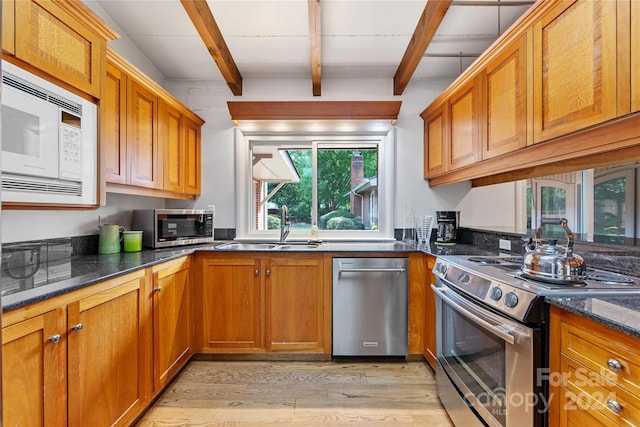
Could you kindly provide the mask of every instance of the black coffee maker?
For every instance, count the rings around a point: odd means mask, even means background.
[[[459,222],[460,212],[458,211],[436,211],[437,229],[437,233],[436,244],[452,245],[456,243],[457,234],[457,230]]]

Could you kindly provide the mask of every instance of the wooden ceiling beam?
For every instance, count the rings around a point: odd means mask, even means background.
[[[197,30],[205,45],[211,55],[215,61],[220,71],[231,90],[234,95],[238,96],[242,96],[242,77],[228,48],[225,41],[206,0],[180,0],[183,6]]]
[[[321,96],[321,22],[321,9],[320,0],[308,0],[309,18],[310,44],[310,58],[313,96]]]
[[[394,76],[394,95],[402,95],[411,78],[444,17],[453,0],[428,0],[401,61]]]
[[[227,101],[228,107],[232,121],[237,122],[243,120],[302,120],[307,119],[311,120],[332,119],[377,120],[375,119],[396,120],[401,106],[401,101],[277,101],[273,102],[259,101]]]

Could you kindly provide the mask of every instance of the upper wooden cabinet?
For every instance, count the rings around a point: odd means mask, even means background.
[[[11,55],[15,55],[15,0],[2,0],[2,51]]]
[[[107,70],[101,104],[102,167],[107,192],[114,192],[172,198],[193,198],[201,192],[200,160],[201,127],[204,121],[112,50],[107,51]]]
[[[162,188],[161,169],[159,165],[161,152],[158,137],[158,99],[157,95],[134,79],[129,77],[127,85],[127,136],[128,178],[127,183],[135,186],[155,189]]]
[[[118,36],[98,18],[80,1],[34,0],[3,0],[3,50],[18,59],[58,80],[61,84],[75,88],[96,98],[100,98],[102,77],[104,70],[106,42]]]
[[[630,45],[631,52],[630,59],[631,63],[630,67],[631,71],[631,111],[634,112],[640,111],[640,2],[636,1],[631,1],[630,10],[631,18],[630,16],[631,46]]]
[[[532,87],[531,74],[528,69],[533,67],[528,52],[528,34],[526,33],[506,47],[494,58],[489,62],[481,74],[483,84],[482,97],[485,117],[480,117],[480,121],[486,123],[482,137],[482,158],[486,159],[514,151],[527,146],[530,140],[529,133],[532,129],[530,121],[531,109],[528,102],[533,100],[526,95]]]
[[[431,186],[471,180],[473,186],[484,185],[614,164],[622,158],[629,161],[640,160],[640,154],[634,146],[640,137],[640,117],[630,113],[640,111],[640,23],[638,2],[626,0],[561,0],[537,2],[421,114],[425,121],[425,175]],[[472,151],[476,116],[481,145],[480,154]],[[437,117],[438,108],[448,103],[452,106],[451,114]],[[441,168],[430,153],[444,153],[447,160]],[[481,101],[477,105],[472,101],[474,84],[479,87],[478,95]],[[445,129],[438,138],[438,129]]]
[[[449,126],[450,138],[448,154],[448,166],[447,170],[455,169],[472,163],[480,159],[481,116],[480,103],[480,86],[477,78],[471,80],[453,93],[449,99]]]
[[[421,114],[424,122],[424,178],[426,179],[441,174],[447,170],[445,161],[449,147],[447,110],[448,104],[444,103],[433,108],[430,108]]]
[[[615,118],[617,113],[616,22],[616,1],[560,1],[534,25],[534,103],[535,107],[534,142],[541,142]]]
[[[164,189],[175,192],[198,195],[201,190],[201,176],[200,139],[201,125],[185,114],[178,108],[161,99],[159,106],[159,122],[160,130],[158,134],[160,145],[163,149],[164,159]]]
[[[127,75],[122,69],[111,63],[107,63],[105,79],[105,91],[100,101],[101,131],[101,145],[103,149],[102,162],[105,181],[113,183],[126,184],[128,179],[126,134],[127,114]]]

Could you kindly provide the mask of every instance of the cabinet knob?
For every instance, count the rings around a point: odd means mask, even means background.
[[[622,409],[622,405],[616,401],[612,399],[608,399],[606,403],[609,410],[611,410],[614,414],[618,414],[620,413]]]
[[[256,276],[259,275],[259,271],[257,268],[254,272],[254,273]]]
[[[158,287],[153,290],[156,292],[161,292],[162,288],[160,287]]]
[[[614,372],[619,372],[622,368],[622,366],[620,362],[613,358],[609,358],[607,362],[607,366],[610,367],[608,368]]]
[[[266,270],[266,275],[269,276],[270,276],[271,272],[271,270],[269,269]]]
[[[83,328],[83,327],[82,323],[79,323],[71,327],[72,330],[77,332],[82,330]]]
[[[61,335],[59,334],[55,334],[49,338],[49,341],[54,344],[59,343],[61,339]]]

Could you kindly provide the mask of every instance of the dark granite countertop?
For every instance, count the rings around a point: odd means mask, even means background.
[[[613,329],[623,332],[636,338],[640,338],[640,296],[628,296],[568,297],[545,297],[548,303],[595,321]]]
[[[130,253],[79,255],[56,261],[56,269],[62,272],[35,287],[20,286],[20,281],[12,280],[13,287],[3,285],[9,281],[3,280],[2,311],[6,312],[87,286],[163,262],[199,251],[217,251],[216,247],[227,242],[222,241],[212,244],[187,246],[176,249],[168,249],[146,250]],[[460,255],[465,254],[492,255],[496,252],[483,250],[471,245],[461,244],[450,246],[425,245],[421,246],[405,242],[359,242],[326,242],[312,252],[336,252],[360,253],[377,252],[406,253],[419,251],[434,255]],[[310,252],[308,249],[301,252]]]

